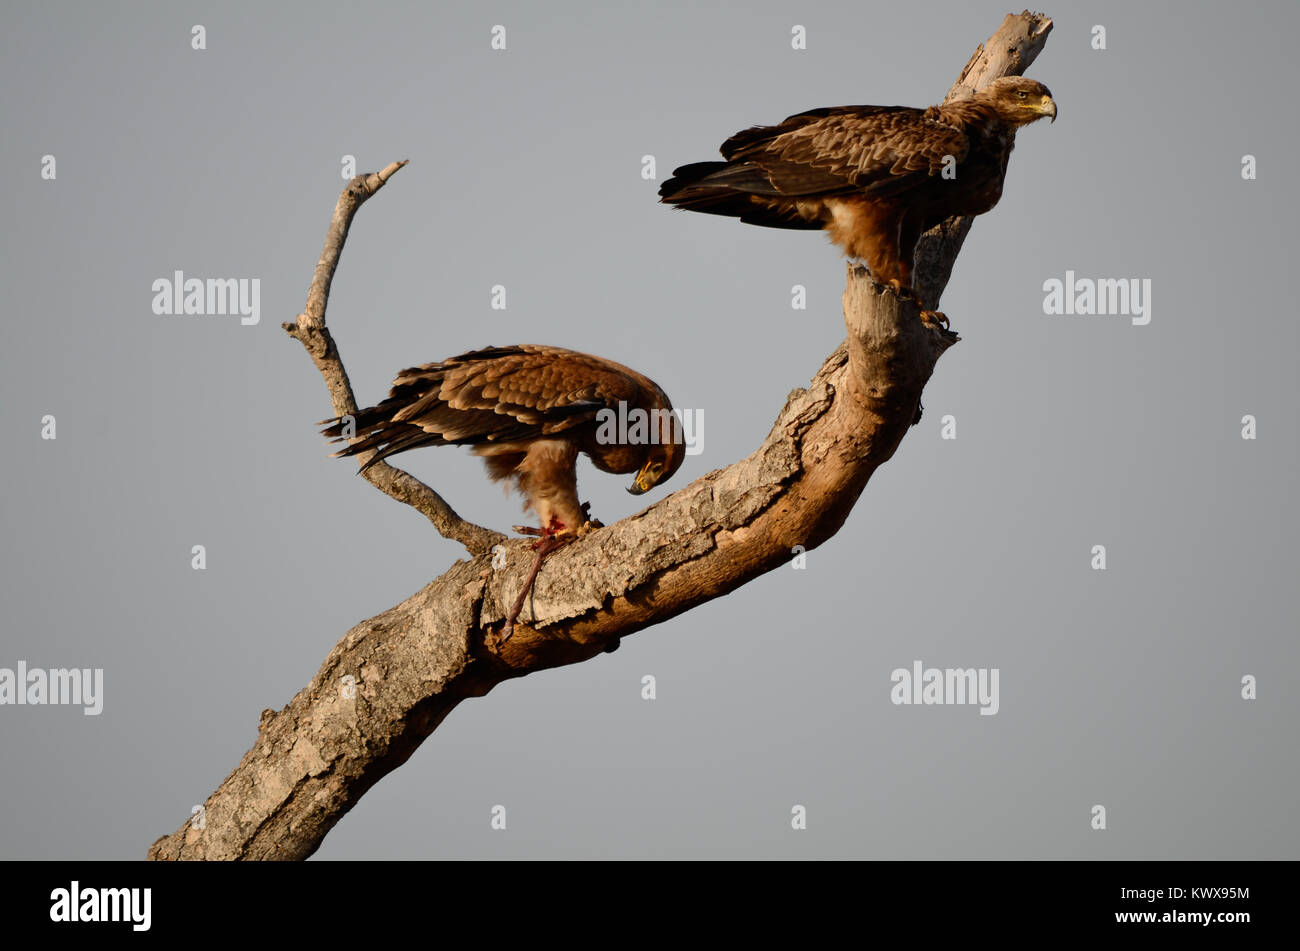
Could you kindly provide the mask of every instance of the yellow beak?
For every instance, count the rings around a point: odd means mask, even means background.
[[[630,494],[637,495],[643,494],[651,488],[653,484],[649,472],[649,463],[638,472],[638,473],[632,485],[627,490]]]
[[[1053,124],[1057,115],[1057,106],[1054,100],[1049,96],[1044,95],[1037,110],[1042,114],[1050,117]]]

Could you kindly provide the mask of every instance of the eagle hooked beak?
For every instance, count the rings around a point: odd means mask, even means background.
[[[1049,96],[1046,95],[1042,97],[1039,108],[1040,113],[1050,117],[1051,122],[1054,123],[1057,113],[1057,106],[1054,100]]]
[[[636,495],[643,494],[653,487],[654,483],[654,478],[651,473],[654,462],[647,462],[638,473],[632,485],[627,490],[629,494]]]

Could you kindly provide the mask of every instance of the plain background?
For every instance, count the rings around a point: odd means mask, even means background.
[[[349,154],[362,171],[412,161],[357,217],[333,289],[328,319],[363,404],[382,398],[396,370],[482,346],[537,341],[585,350],[633,365],[706,419],[704,451],[646,500],[582,463],[581,492],[608,523],[755,449],[792,388],[805,384],[842,337],[843,260],[822,235],[756,228],[659,206],[655,190],[675,165],[710,159],[730,133],[819,105],[935,103],[1008,9],[997,3],[501,4],[11,4],[0,40],[5,208],[0,420],[6,434],[0,513],[3,605],[0,666],[104,667],[105,711],[93,719],[69,707],[0,707],[0,857],[134,858],[185,821],[253,744],[260,710],[285,705],[347,629],[409,596],[463,554],[417,515],[359,481],[351,461],[331,460],[313,423],[330,413],[325,388],[300,345],[279,329],[300,311]],[[626,641],[616,654],[508,683],[458,709],[404,767],[375,786],[323,843],[319,858],[526,857],[1297,858],[1297,712],[1296,316],[1285,291],[1296,250],[1295,4],[1057,3],[1054,33],[1030,74],[1052,87],[1061,117],[1021,132],[1001,205],[975,225],[942,303],[964,341],[943,358],[925,395],[926,417],[873,479],[841,532],[806,559]],[[189,276],[261,278],[261,323],[153,315],[151,283],[179,268]],[[522,515],[464,450],[427,450],[399,460],[472,520],[505,530]],[[1001,669],[1001,711],[890,704],[890,672],[912,664]],[[1043,282],[1070,269],[1086,277],[1150,278],[1153,320],[1044,316]],[[808,287],[808,310],[791,310],[792,285]],[[507,831],[489,828],[493,805],[508,807]],[[507,27],[507,51],[490,50],[492,25]],[[57,416],[57,441],[40,439],[42,415]],[[1258,676],[1258,700],[1240,698],[1242,676]],[[1259,180],[1242,180],[1242,155],[1257,156]],[[1108,570],[1090,569],[1093,545],[1107,546]],[[1240,438],[1244,414],[1258,417],[1258,440]],[[807,806],[807,830],[791,830],[792,805]],[[207,27],[207,50],[190,49],[193,24]],[[808,49],[791,50],[792,25],[806,26]],[[642,156],[655,156],[659,181],[641,179]],[[494,284],[507,287],[507,310],[489,308]],[[190,569],[194,544],[207,546],[207,570]],[[643,675],[656,676],[658,700],[641,700]],[[1107,807],[1107,830],[1090,828],[1093,805]],[[1107,27],[1107,50],[1091,49],[1093,25]],[[944,415],[956,417],[957,440],[939,438]],[[45,154],[57,158],[57,180],[39,176]]]

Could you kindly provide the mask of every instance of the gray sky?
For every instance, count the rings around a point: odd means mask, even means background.
[[[357,217],[331,295],[329,321],[362,402],[382,398],[396,370],[486,345],[548,342],[629,363],[707,419],[704,450],[647,499],[582,463],[581,494],[608,523],[755,449],[792,388],[804,384],[842,337],[843,260],[822,235],[755,228],[658,206],[655,190],[676,165],[709,159],[732,132],[820,105],[935,103],[1007,11],[1001,4],[689,3],[653,5],[398,4],[368,15],[352,5],[8,4],[0,48],[6,205],[0,411],[9,446],[0,506],[0,666],[103,668],[103,713],[65,706],[0,706],[5,782],[0,858],[134,858],[187,818],[253,744],[260,710],[285,705],[347,629],[409,596],[463,553],[414,514],[358,480],[352,462],[330,459],[313,423],[330,413],[325,387],[301,348],[278,328],[300,311],[349,154],[362,171],[412,161]],[[926,418],[874,478],[841,533],[806,559],[626,641],[616,654],[506,684],[458,709],[405,766],[373,788],[324,842],[319,858],[524,857],[1297,858],[1296,614],[1297,322],[1273,288],[1294,266],[1295,3],[1255,3],[1248,18],[1202,3],[1055,3],[1055,31],[1030,74],[1052,87],[1061,116],[1021,132],[1001,205],[976,223],[942,303],[964,341],[943,358],[925,395]],[[505,530],[522,514],[464,450],[426,450],[398,460],[473,520]],[[1151,319],[1045,316],[1043,283],[1070,270],[1083,277],[1151,280]],[[173,275],[260,279],[260,319],[155,316],[151,285]],[[891,671],[924,666],[999,669],[1000,710],[891,704]],[[790,309],[791,285],[807,286],[808,310]],[[507,50],[490,50],[492,25],[506,26]],[[641,179],[642,156],[656,156],[658,182]],[[1258,700],[1240,698],[1244,675],[1258,676]],[[508,807],[506,831],[489,827],[493,805]],[[808,49],[791,50],[792,25],[807,27]],[[807,829],[791,829],[792,805],[807,806]],[[489,307],[494,284],[507,287],[507,310]],[[1258,180],[1242,180],[1244,154],[1257,156]],[[643,675],[657,677],[657,700],[641,700]],[[191,546],[206,546],[207,569],[191,569]],[[190,49],[193,24],[205,26],[207,50]],[[1245,414],[1258,418],[1258,439],[1240,438]],[[1093,25],[1106,26],[1107,50],[1091,49]],[[1106,571],[1089,567],[1096,544],[1107,546]],[[40,438],[44,415],[57,417],[57,439]],[[1090,828],[1095,804],[1107,808],[1106,831]]]

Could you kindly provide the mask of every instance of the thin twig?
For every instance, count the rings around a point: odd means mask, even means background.
[[[353,218],[360,206],[380,189],[407,161],[393,162],[380,172],[357,176],[350,180],[339,196],[308,294],[305,309],[294,322],[283,324],[285,331],[304,345],[325,382],[329,391],[335,416],[355,414],[358,408],[348,375],[325,321],[330,288]],[[362,474],[368,482],[384,493],[424,514],[443,537],[459,542],[473,555],[485,553],[507,537],[461,518],[436,491],[405,471],[382,461],[365,469]],[[363,464],[371,454],[360,457]]]

